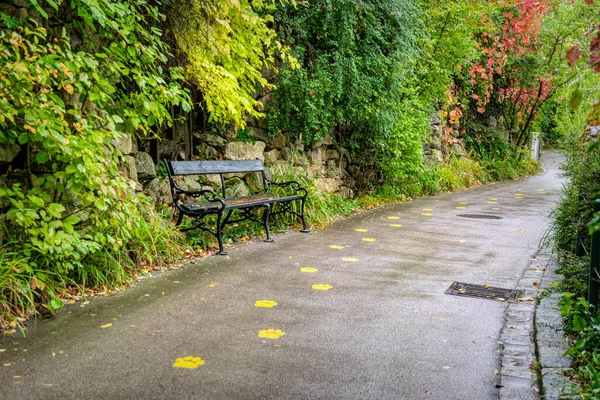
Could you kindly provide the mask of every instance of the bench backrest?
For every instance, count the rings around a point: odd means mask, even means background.
[[[173,176],[184,175],[195,175],[214,174],[235,173],[258,172],[266,170],[264,164],[261,160],[257,159],[258,160],[233,160],[197,161],[167,161],[167,167]]]
[[[263,188],[266,192],[268,188],[263,160],[257,159],[255,160],[222,160],[200,161],[165,161],[172,189],[176,189],[177,186],[173,178],[176,176],[218,174],[220,175],[222,192],[223,197],[227,198],[224,174],[228,174],[260,172]],[[175,190],[173,194],[176,198]]]

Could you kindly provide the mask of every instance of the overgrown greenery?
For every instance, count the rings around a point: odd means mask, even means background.
[[[142,198],[134,198],[132,189],[119,167],[122,162],[112,144],[125,133],[145,134],[158,126],[171,123],[170,107],[176,104],[189,109],[186,92],[181,88],[181,72],[166,68],[168,50],[161,38],[161,32],[154,26],[164,18],[155,7],[139,1],[74,1],[70,2],[50,1],[43,7],[35,1],[29,2],[32,18],[23,21],[2,14],[0,29],[0,145],[19,153],[0,187],[2,211],[0,218],[4,227],[0,251],[3,282],[0,286],[0,325],[13,316],[26,316],[39,300],[52,312],[63,306],[57,295],[69,285],[121,285],[144,263],[161,263],[178,255],[178,234],[170,229],[165,235],[155,236],[165,222],[148,209]],[[44,28],[55,16],[61,19],[63,25],[56,28]]]

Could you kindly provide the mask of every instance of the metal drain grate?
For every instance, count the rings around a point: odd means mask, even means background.
[[[458,214],[457,216],[466,218],[479,219],[502,219],[502,217],[494,215],[480,214]]]
[[[513,302],[517,301],[517,299],[523,295],[523,292],[515,289],[509,289],[494,287],[486,287],[483,285],[479,285],[457,282],[453,282],[451,286],[445,291],[445,294],[479,298],[502,301]]]

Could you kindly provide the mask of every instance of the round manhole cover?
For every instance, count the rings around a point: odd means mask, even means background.
[[[476,219],[502,219],[502,217],[494,215],[480,214],[458,214],[459,217],[469,218]]]

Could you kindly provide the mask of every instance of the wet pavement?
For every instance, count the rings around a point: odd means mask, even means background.
[[[229,257],[213,256],[194,264],[147,279],[123,293],[66,306],[54,319],[30,322],[26,338],[0,337],[0,379],[3,399],[390,399],[495,399],[500,397],[502,361],[501,335],[506,327],[507,302],[444,294],[454,281],[514,289],[535,259],[540,240],[549,224],[548,214],[557,199],[563,180],[559,175],[557,154],[545,153],[545,174],[392,205],[358,214],[311,233],[290,232],[275,234],[275,244],[258,241],[228,247]],[[255,306],[262,299],[278,303],[271,308]],[[480,219],[484,216],[496,216],[502,219]]]

